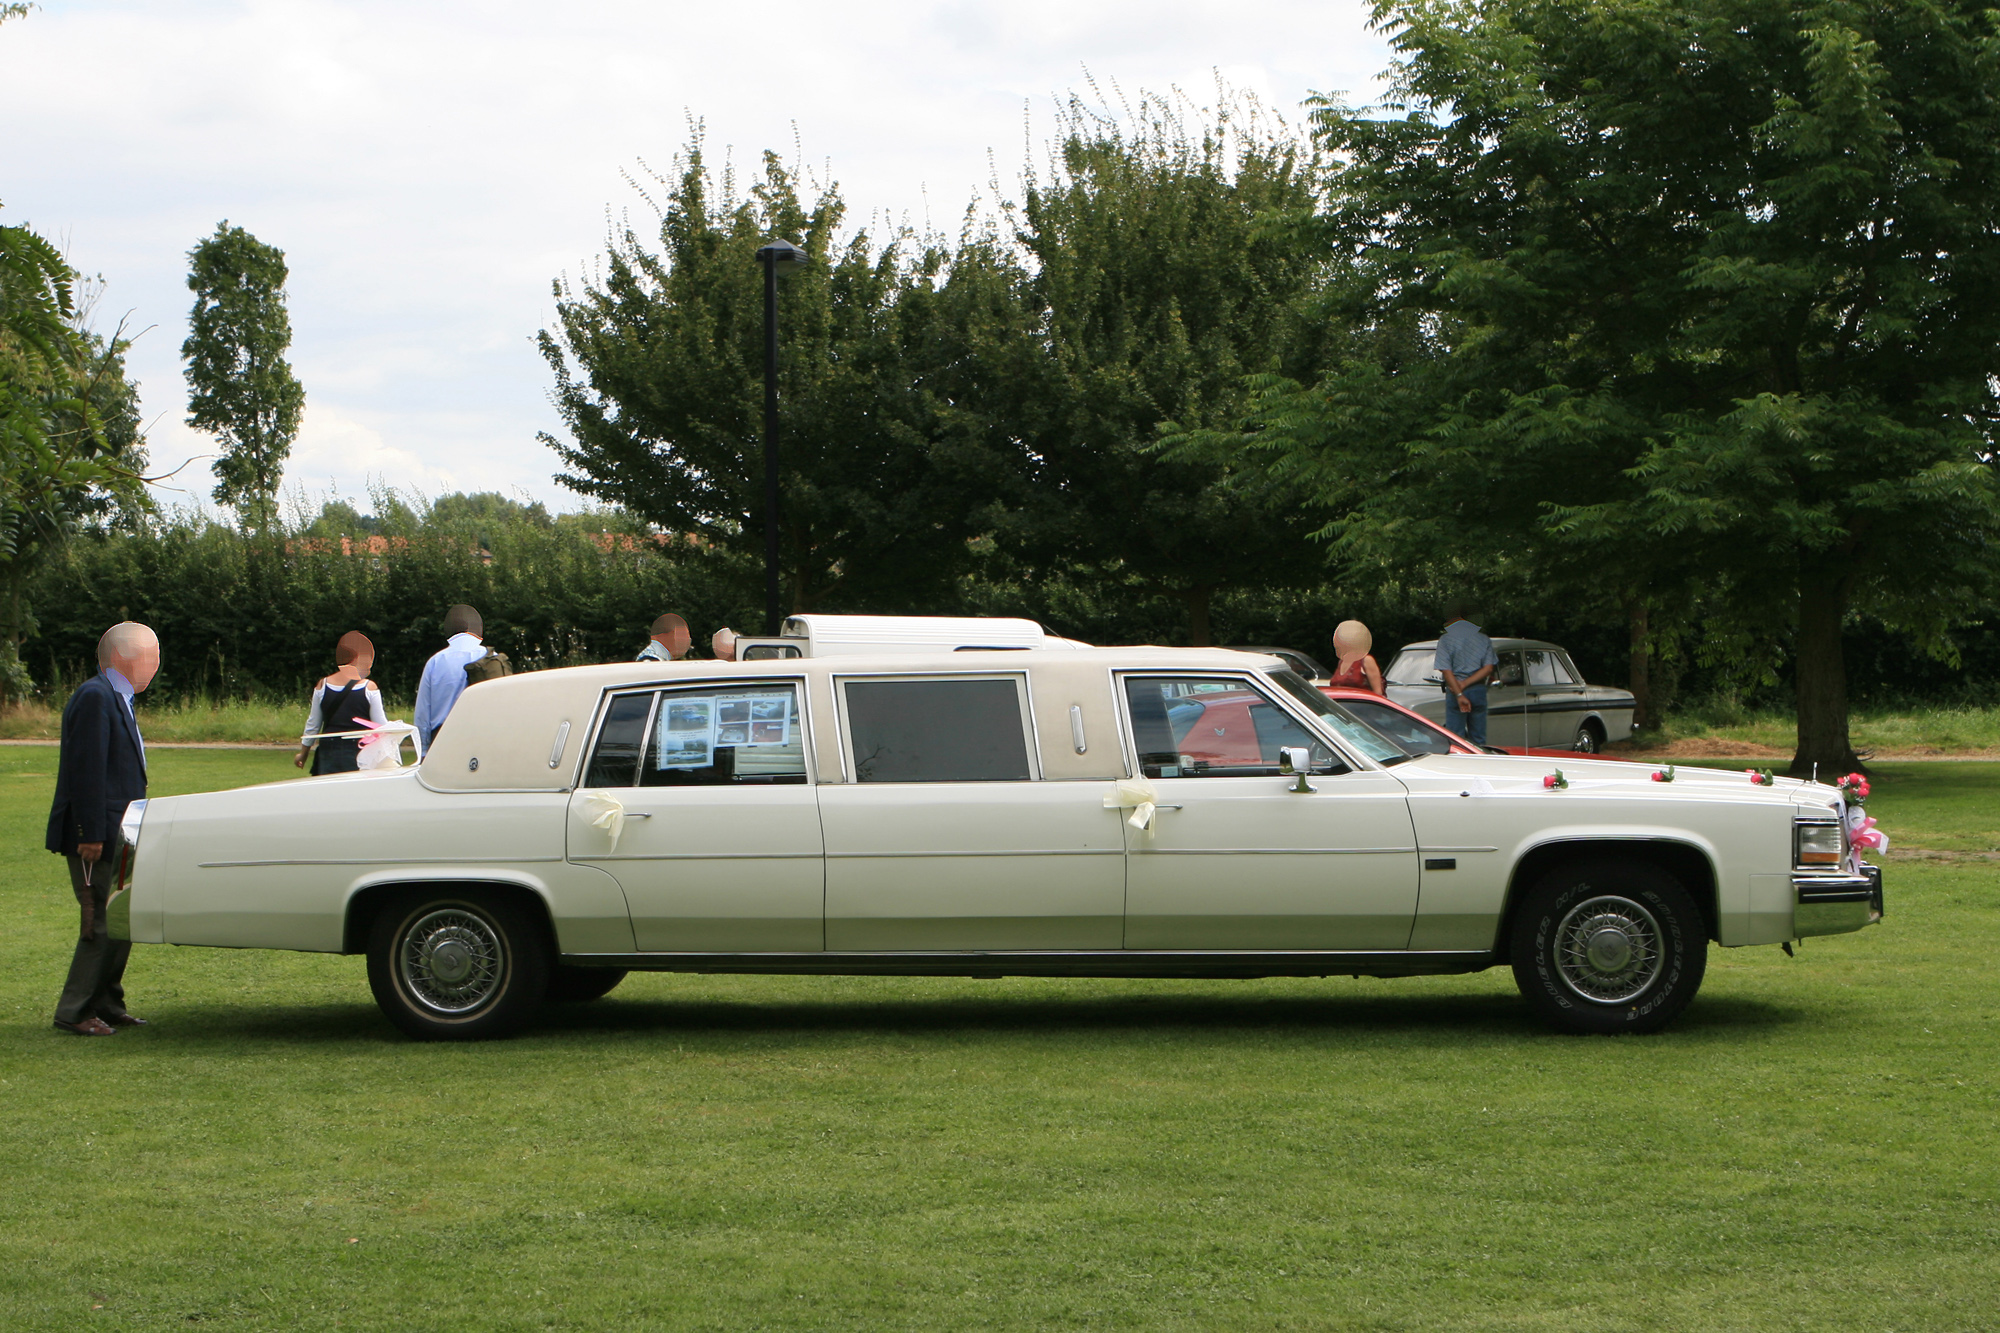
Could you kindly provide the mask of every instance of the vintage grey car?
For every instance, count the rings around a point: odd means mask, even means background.
[[[1510,749],[1541,748],[1596,753],[1607,743],[1631,737],[1635,698],[1628,690],[1588,684],[1564,650],[1553,643],[1531,639],[1496,638],[1492,641],[1499,661],[1488,688],[1487,744]],[[1404,645],[1385,672],[1385,691],[1391,699],[1435,721],[1443,722],[1447,701],[1435,662],[1436,640]]]
[[[1732,948],[1860,929],[1880,917],[1880,879],[1847,846],[1839,792],[1824,785],[1690,770],[1668,785],[1637,764],[1567,762],[1561,787],[1548,760],[1506,755],[1408,755],[1271,657],[1220,650],[1131,648],[837,656],[743,662],[640,662],[515,675],[469,687],[421,763],[134,804],[111,924],[134,943],[363,953],[382,1012],[413,1037],[472,1039],[519,1030],[544,1002],[601,997],[629,971],[1131,977],[1394,976],[1510,967],[1535,1012],[1570,1032],[1652,1031],[1680,1012],[1699,988],[1710,942]]]

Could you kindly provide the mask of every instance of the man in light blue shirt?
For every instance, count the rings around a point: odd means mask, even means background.
[[[414,712],[414,723],[425,751],[429,750],[436,734],[467,685],[468,679],[465,668],[485,655],[482,618],[474,608],[461,604],[449,608],[442,627],[449,637],[447,645],[428,660],[421,676]]]
[[[1487,733],[1487,682],[1499,662],[1490,638],[1469,619],[1470,607],[1456,607],[1437,643],[1434,665],[1439,669],[1448,697],[1444,720],[1447,728],[1478,746],[1485,746]]]

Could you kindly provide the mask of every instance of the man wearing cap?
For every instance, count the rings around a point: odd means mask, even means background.
[[[683,617],[674,613],[664,613],[652,623],[650,640],[638,654],[636,660],[676,661],[684,657],[691,643],[691,633]]]
[[[413,720],[423,747],[428,752],[439,729],[469,682],[465,667],[485,656],[482,619],[474,608],[461,604],[449,608],[441,628],[449,636],[447,645],[428,660],[420,678]]]
[[[80,933],[53,1023],[57,1029],[81,1036],[111,1036],[119,1028],[144,1024],[125,1009],[122,981],[131,943],[109,939],[106,906],[115,885],[123,842],[121,824],[128,804],[146,795],[146,761],[133,704],[133,695],[146,689],[160,665],[160,646],[152,629],[139,623],[124,621],[105,632],[98,645],[99,674],[80,684],[63,711],[56,789],[45,839],[49,851],[66,856],[81,921]]]

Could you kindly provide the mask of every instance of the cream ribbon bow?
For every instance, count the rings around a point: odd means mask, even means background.
[[[606,831],[610,839],[610,851],[615,852],[625,824],[625,810],[621,802],[608,792],[598,790],[580,793],[580,812],[590,826]]]
[[[1155,814],[1158,794],[1152,783],[1142,776],[1117,781],[1112,792],[1104,797],[1103,804],[1106,809],[1132,809],[1126,822],[1135,829],[1151,832],[1151,822]]]

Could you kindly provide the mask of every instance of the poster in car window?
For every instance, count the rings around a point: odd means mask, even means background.
[[[791,744],[793,701],[790,689],[781,692],[670,697],[658,720],[657,766],[660,770],[702,768],[713,765],[716,748],[746,749]]]

